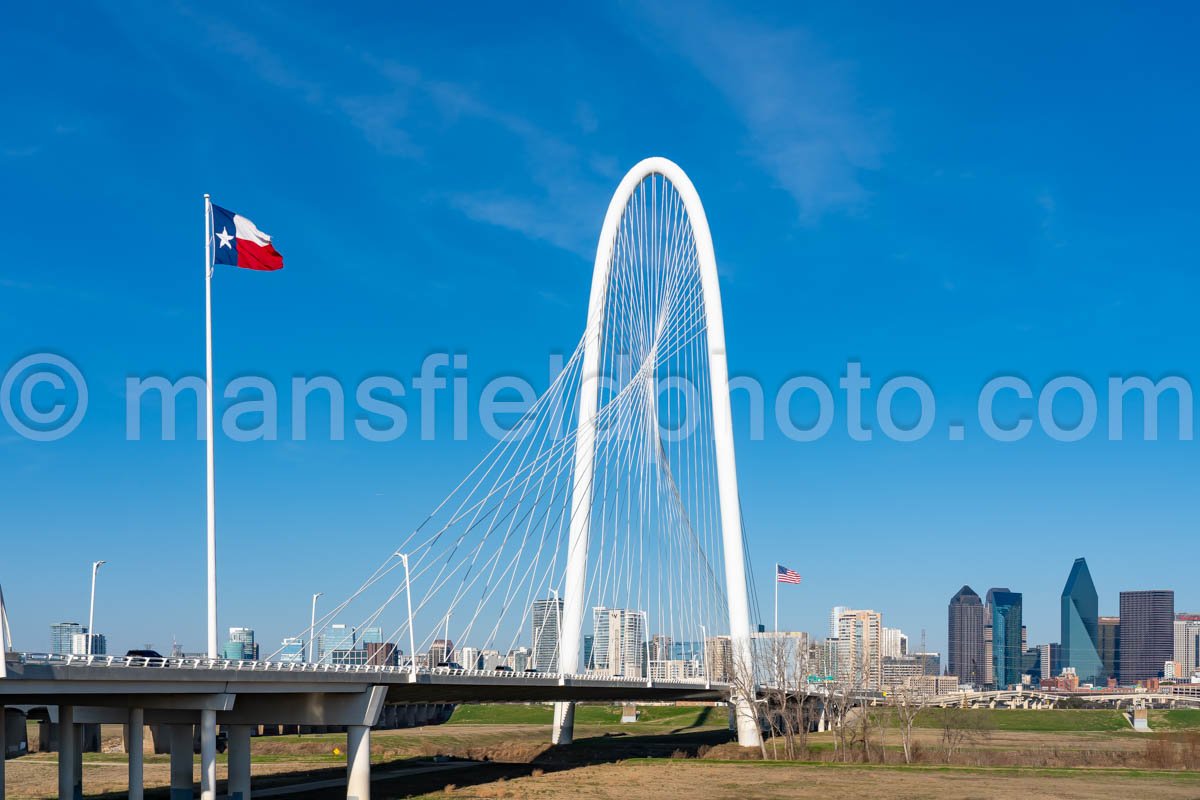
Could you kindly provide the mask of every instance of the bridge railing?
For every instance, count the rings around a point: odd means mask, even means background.
[[[333,664],[325,663],[214,659],[203,657],[164,657],[54,654],[46,653],[18,653],[20,663],[71,667],[198,669],[245,672],[371,674],[409,675],[413,671],[410,665]],[[574,683],[588,682],[646,684],[647,678],[624,676],[609,676],[592,673],[576,674],[504,670],[490,670],[442,667],[431,668],[417,666],[417,675],[500,678],[513,680],[534,679],[569,680]],[[653,680],[653,684],[679,684],[703,686],[707,683],[702,677],[673,681]],[[714,681],[711,686],[724,687]]]

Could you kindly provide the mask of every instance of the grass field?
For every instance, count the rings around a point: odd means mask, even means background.
[[[972,709],[969,713],[974,717],[982,720],[981,727],[987,730],[1006,731],[1032,731],[1055,732],[1082,731],[1119,731],[1130,730],[1130,724],[1121,712],[1113,710],[1080,710],[1058,709],[1037,710],[1021,709]],[[935,728],[940,726],[936,712],[919,715],[917,724],[921,727]]]
[[[654,785],[657,793],[684,792],[689,800],[734,797],[743,800],[772,797],[838,800],[863,797],[916,798],[1010,798],[1015,795],[1045,798],[1124,800],[1129,796],[1200,799],[1200,772],[1195,769],[1200,746],[1200,711],[1156,711],[1151,714],[1152,735],[1134,732],[1119,712],[1087,710],[972,710],[982,730],[949,764],[942,756],[942,733],[932,718],[914,732],[922,762],[904,766],[897,729],[882,734],[888,764],[836,764],[833,734],[812,734],[803,762],[757,762],[757,751],[746,751],[729,742],[725,708],[642,706],[637,724],[622,724],[620,706],[578,706],[575,745],[553,749],[548,743],[552,711],[548,705],[459,706],[449,725],[373,733],[372,760],[380,773],[456,758],[477,763],[441,773],[398,777],[378,782],[372,795],[378,799],[423,796],[534,798],[544,800],[638,796],[637,787]],[[344,734],[259,737],[252,742],[255,787],[344,776]],[[124,789],[126,758],[118,749],[120,726],[104,726],[104,753],[85,754],[85,785],[88,795],[117,800]],[[36,753],[8,761],[8,800],[54,797],[57,754]],[[147,787],[166,785],[169,756],[146,754]],[[294,793],[303,800],[344,797],[344,789]],[[224,778],[226,759],[220,756],[218,778]],[[148,798],[166,797],[161,788],[147,793]]]

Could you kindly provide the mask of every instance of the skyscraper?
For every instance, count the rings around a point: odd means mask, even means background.
[[[532,633],[532,667],[538,671],[554,673],[558,672],[559,656],[558,652],[559,642],[559,627],[562,615],[563,606],[561,598],[534,600],[530,610],[530,618]]]
[[[1081,683],[1102,683],[1106,678],[1098,646],[1098,596],[1085,559],[1076,558],[1061,595],[1061,640],[1063,665],[1073,667]]]
[[[303,663],[305,659],[305,643],[303,638],[295,637],[289,637],[282,640],[278,660],[282,663]]]
[[[1200,614],[1177,614],[1174,623],[1174,660],[1181,664],[1181,677],[1188,678],[1195,672],[1200,669]]]
[[[1020,684],[1023,665],[1022,606],[1022,595],[1005,588],[993,588],[987,592],[987,603],[991,613],[993,682],[996,687],[1003,688]]]
[[[881,644],[882,636],[881,614],[872,610],[845,609],[838,618],[839,659],[838,668],[838,679],[864,688],[875,689],[882,687],[883,665]]]
[[[1174,620],[1174,593],[1170,590],[1144,590],[1120,592],[1120,680],[1126,684],[1161,677],[1165,661],[1172,660],[1174,648],[1173,624]]]
[[[255,633],[253,629],[242,627],[230,627],[229,632],[229,639],[222,649],[222,657],[229,660],[257,660],[259,654],[258,647],[255,641]]]
[[[984,652],[984,640],[985,614],[981,599],[969,586],[965,585],[950,600],[948,614],[949,621],[947,674],[957,676],[960,682],[979,686],[983,684],[985,675]]]
[[[627,609],[613,609],[596,606],[593,610],[593,625],[594,639],[592,653],[595,672],[606,675],[621,675],[631,677],[644,677],[643,665],[646,660],[646,612]]]
[[[348,652],[354,649],[356,641],[356,629],[343,623],[334,623],[324,632],[317,636],[317,646],[316,659],[318,663],[344,663]]]
[[[1120,618],[1115,616],[1098,616],[1097,638],[1098,650],[1104,670],[1104,680],[1113,679],[1119,680],[1120,628]]]
[[[59,622],[51,625],[51,654],[68,655],[72,654],[73,635],[86,632],[86,627],[77,622]]]

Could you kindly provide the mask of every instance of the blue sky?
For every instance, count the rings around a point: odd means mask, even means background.
[[[995,374],[1019,374],[1036,388],[1069,373],[1101,387],[1110,375],[1196,376],[1197,212],[1196,10],[1019,6],[995,14],[955,4],[928,4],[901,17],[888,3],[745,9],[729,4],[412,8],[377,3],[345,18],[328,5],[104,4],[10,11],[0,35],[7,115],[0,137],[0,228],[7,256],[0,268],[0,368],[43,350],[64,354],[87,376],[91,403],[80,429],[58,442],[28,442],[0,422],[1,577],[19,649],[47,648],[49,622],[86,617],[89,561],[105,558],[96,622],[115,648],[203,644],[204,451],[186,414],[176,442],[124,440],[126,376],[203,374],[202,192],[273,233],[288,267],[276,275],[223,270],[215,286],[217,378],[330,374],[351,381],[382,371],[410,378],[430,351],[469,353],[471,377],[518,372],[544,387],[548,353],[571,350],[583,326],[594,242],[611,192],[628,166],[651,153],[671,157],[692,175],[707,208],[720,265],[731,369],[774,387],[801,373],[835,384],[851,359],[878,383],[895,374],[921,375],[937,393],[936,433],[916,443],[850,440],[840,405],[832,433],[815,443],[747,439],[744,400],[734,398],[741,490],[763,600],[775,559],[804,573],[804,585],[783,590],[783,624],[821,632],[833,604],[881,609],[886,622],[944,648],[946,601],[964,583],[1023,591],[1031,642],[1058,641],[1058,595],[1075,556],[1087,556],[1106,612],[1115,614],[1119,589],[1174,587],[1180,610],[1200,607],[1192,548],[1196,540],[1195,442],[1178,440],[1175,412],[1162,414],[1163,441],[1106,441],[1103,420],[1085,440],[1064,445],[1036,432],[1016,444],[986,441],[974,419],[978,389]],[[252,625],[268,643],[305,625],[310,592],[345,593],[486,451],[486,440],[424,442],[412,434],[387,445],[360,441],[218,442],[222,625]],[[966,423],[965,442],[947,441],[948,421]],[[1068,397],[1055,413],[1079,417]]]

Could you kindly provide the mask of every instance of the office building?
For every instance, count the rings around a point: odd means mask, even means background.
[[[1082,683],[1102,684],[1107,678],[1099,652],[1098,639],[1098,596],[1085,559],[1077,558],[1074,562],[1061,594],[1061,615],[1060,622],[1063,665],[1072,667]]]
[[[1181,671],[1179,677],[1189,678],[1193,673],[1200,669],[1200,615],[1194,614],[1178,614],[1175,618],[1173,629],[1173,660],[1180,663]]]
[[[924,675],[922,663],[916,657],[906,655],[894,657],[886,656],[882,657],[882,669],[881,688],[887,690],[900,686],[907,685],[910,678],[919,677]]]
[[[593,612],[593,629],[594,639],[592,657],[595,672],[604,675],[635,677],[645,677],[646,647],[646,615],[643,611],[594,607]]]
[[[306,654],[305,651],[305,642],[303,638],[295,637],[290,637],[282,640],[281,647],[278,659],[281,663],[304,663]]]
[[[842,682],[868,689],[877,689],[882,685],[881,614],[872,610],[845,609],[838,618],[839,657],[837,677]]]
[[[394,643],[374,641],[365,641],[363,648],[365,659],[365,664],[369,666],[398,666],[400,652]]]
[[[317,650],[316,661],[322,663],[345,663],[345,654],[355,648],[356,640],[356,632],[354,628],[341,623],[334,623],[317,637]],[[338,654],[335,659],[334,653]]]
[[[222,657],[229,660],[257,660],[259,655],[258,646],[255,642],[255,633],[253,629],[242,627],[230,627],[229,632],[229,638],[222,649]]]
[[[440,638],[434,640],[429,651],[429,661],[430,665],[435,667],[453,662],[454,650],[453,642],[448,639]]]
[[[87,629],[79,623],[73,622],[59,622],[51,625],[51,653],[61,655],[71,655],[73,651],[73,635],[86,633]]]
[[[981,686],[985,683],[985,649],[984,645],[985,611],[980,597],[968,586],[964,585],[950,600],[948,611],[948,639],[947,674],[956,676],[960,683]]]
[[[705,652],[704,663],[710,674],[709,680],[713,682],[729,683],[733,681],[734,672],[732,642],[730,636],[710,636],[705,639]]]
[[[106,639],[104,635],[100,634],[75,633],[72,637],[70,655],[107,655]],[[90,652],[88,642],[89,638],[91,639]]]
[[[514,672],[523,672],[531,666],[531,652],[529,648],[522,646],[510,651],[509,652],[505,662]]]
[[[505,664],[505,659],[497,650],[491,649],[482,649],[479,656],[482,669],[491,671]]]
[[[1125,591],[1120,593],[1120,681],[1129,684],[1161,677],[1164,663],[1172,659],[1174,652],[1174,592],[1170,590],[1149,590],[1145,591]]]
[[[992,685],[1001,689],[1020,685],[1024,657],[1022,614],[1022,595],[1005,588],[991,588],[987,594],[987,605],[990,611],[991,627]]]
[[[380,627],[367,627],[359,630],[357,638],[358,642],[364,645],[372,643],[383,643],[382,630]]]
[[[674,660],[674,645],[672,637],[662,634],[656,634],[651,637],[649,645],[649,657],[652,662],[657,661],[665,661]]]
[[[1105,681],[1112,679],[1120,680],[1119,670],[1120,640],[1120,618],[1115,616],[1098,616],[1097,637],[1098,649],[1104,672]]]
[[[885,627],[881,628],[881,655],[885,658],[897,658],[908,655],[908,638],[900,629]]]
[[[922,664],[922,674],[934,676],[941,674],[941,654],[938,652],[919,652],[910,654]]]
[[[482,669],[482,660],[481,651],[477,648],[468,646],[460,647],[459,654],[459,662],[463,668],[474,670]]]
[[[838,634],[839,619],[842,613],[843,613],[847,610],[847,606],[834,606],[831,611],[829,637],[832,638],[836,638]]]
[[[563,604],[560,598],[534,600],[530,610],[530,615],[532,650],[532,667],[541,672],[557,673],[559,661],[559,632],[562,616]]]
[[[1059,675],[1063,669],[1062,656],[1062,648],[1060,643],[1051,643],[1038,646],[1039,654],[1038,665],[1039,669],[1038,678],[1042,681],[1046,681]]]

